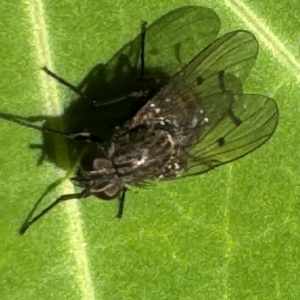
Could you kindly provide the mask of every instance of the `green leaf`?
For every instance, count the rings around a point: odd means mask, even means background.
[[[221,33],[236,29],[251,30],[261,43],[260,53],[246,86],[247,92],[265,94],[277,100],[280,110],[279,128],[268,143],[247,157],[204,175],[156,185],[144,190],[136,189],[128,193],[123,220],[116,220],[117,201],[105,202],[92,197],[82,201],[72,201],[58,206],[30,229],[23,237],[18,234],[18,229],[38,199],[50,184],[65,176],[65,171],[74,166],[76,156],[63,140],[47,145],[49,160],[36,167],[41,151],[28,148],[29,144],[41,144],[43,140],[40,133],[0,120],[0,200],[1,206],[0,233],[0,299],[88,299],[299,299],[299,220],[299,142],[300,138],[298,110],[299,87],[296,78],[300,74],[297,60],[299,33],[298,18],[300,6],[295,0],[287,3],[267,2],[241,4],[235,1],[220,3],[203,1],[203,5],[214,8],[221,19]],[[186,1],[131,1],[24,1],[15,5],[10,0],[0,2],[0,71],[1,111],[23,116],[49,116],[52,122],[60,120],[62,128],[67,124],[59,116],[76,96],[39,70],[45,65],[74,84],[78,84],[95,65],[107,62],[120,49],[139,34],[141,20],[147,20],[150,24],[173,9],[187,5]],[[199,36],[200,29],[196,26],[186,32],[187,44],[196,47],[189,53],[189,47],[182,47],[183,63],[196,51],[204,47]],[[60,194],[75,191],[67,179],[48,194],[39,206],[38,211],[50,203]],[[174,64],[163,58],[159,58],[170,73]],[[271,30],[284,47],[280,49],[267,29]],[[161,36],[160,47],[152,51],[161,49],[165,42]]]

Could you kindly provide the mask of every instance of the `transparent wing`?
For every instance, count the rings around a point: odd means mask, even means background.
[[[203,97],[226,90],[230,90],[236,93],[242,93],[242,84],[247,77],[255,62],[258,52],[258,42],[252,33],[238,30],[225,34],[213,42],[203,50],[181,71],[173,78],[177,81],[179,80],[189,83],[197,95]]]
[[[272,99],[262,95],[250,95],[239,95],[234,96],[234,100],[230,109],[221,117],[217,120],[215,119],[214,125],[205,128],[197,144],[190,153],[187,173],[183,176],[190,176],[206,172],[211,169],[238,159],[253,151],[265,143],[271,137],[275,130],[278,122],[278,118],[279,114],[276,102]]]
[[[157,78],[168,80],[195,56],[202,49],[215,39],[218,34],[220,26],[220,20],[216,13],[211,9],[199,6],[186,6],[174,10],[162,16],[150,25],[148,27],[146,31],[145,50],[145,74]],[[131,92],[136,91],[141,79],[141,33],[135,39],[125,45],[104,65],[100,64],[94,67],[80,84],[78,88],[84,93],[93,99],[97,100],[101,103],[110,103],[110,99],[126,95]],[[136,26],[139,31],[139,20]]]
[[[158,68],[162,70],[170,76],[172,76],[177,72],[194,57],[196,56],[200,49],[204,48],[216,38],[219,32],[220,26],[220,19],[216,13],[210,8],[198,6],[186,6],[174,10],[164,15],[148,26],[146,31],[145,52],[145,61],[146,69],[153,69]],[[120,63],[120,57],[127,57],[127,62],[126,64],[129,69],[135,69],[140,71],[141,35],[139,34],[134,40],[127,44],[110,59],[107,65],[108,68],[113,69]]]

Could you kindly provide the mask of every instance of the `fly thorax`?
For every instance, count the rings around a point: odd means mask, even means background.
[[[175,137],[167,131],[154,128],[156,127],[146,126],[144,127],[140,127],[129,131],[124,135],[115,140],[115,151],[112,160],[113,165],[117,174],[124,185],[138,184],[148,179],[161,179],[161,175],[165,172],[166,177],[176,177],[176,174],[184,167],[181,161],[179,161],[178,157],[182,150]]]

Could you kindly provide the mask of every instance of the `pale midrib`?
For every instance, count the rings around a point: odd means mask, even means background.
[[[69,201],[60,207],[66,209],[69,223],[66,231],[69,235],[69,253],[72,254],[76,262],[76,269],[75,273],[78,284],[82,294],[82,299],[87,300],[95,300],[94,286],[91,277],[88,259],[85,247],[86,244],[84,238],[82,230],[82,220],[80,212],[77,205],[77,201]],[[35,53],[32,55],[35,60],[35,64],[37,69],[46,65],[52,72],[55,69],[52,61],[45,15],[45,12],[43,6],[43,1],[39,0],[24,0],[25,8],[28,14],[30,22],[32,35],[32,39],[30,42],[35,50]],[[49,115],[59,115],[62,111],[60,104],[57,100],[60,99],[58,86],[56,81],[51,78],[41,71],[39,74],[38,82],[40,90],[41,99],[44,99],[43,103],[45,109]],[[74,193],[73,185],[69,183],[64,183],[62,187],[64,194]],[[60,147],[60,151],[59,155],[65,162],[68,161],[67,149],[67,145],[64,147]],[[73,265],[70,265],[70,269],[74,270]]]
[[[268,49],[272,54],[273,57],[285,68],[298,80],[300,79],[300,63],[293,54],[293,53],[288,50],[284,44],[272,31],[265,23],[262,19],[257,16],[252,9],[248,6],[241,0],[225,0],[224,3],[237,17],[241,19],[253,34],[258,37],[259,41],[263,43]]]

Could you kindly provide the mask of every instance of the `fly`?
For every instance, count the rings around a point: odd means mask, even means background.
[[[112,138],[108,141],[104,141],[99,137],[89,132],[67,133],[36,126],[2,113],[0,117],[43,132],[62,135],[68,138],[92,143],[92,149],[83,155],[75,176],[71,179],[75,185],[81,188],[80,192],[61,196],[34,218],[24,224],[20,230],[21,235],[34,223],[59,203],[72,199],[82,199],[92,195],[103,200],[119,199],[118,219],[122,217],[126,193],[133,186],[142,187],[153,181],[163,181],[201,174],[238,159],[252,152],[268,141],[276,129],[279,114],[276,102],[267,96],[252,94],[242,94],[241,89],[242,83],[247,77],[258,54],[258,42],[251,32],[237,30],[226,34],[212,42],[171,78],[167,84],[158,90],[149,85],[137,92],[115,99],[111,103],[126,101],[127,97],[136,97],[144,103],[134,116],[121,126],[115,128]],[[141,73],[144,77],[144,54],[146,27],[143,22],[142,29]],[[50,75],[82,96],[80,91],[47,69],[43,69]]]

